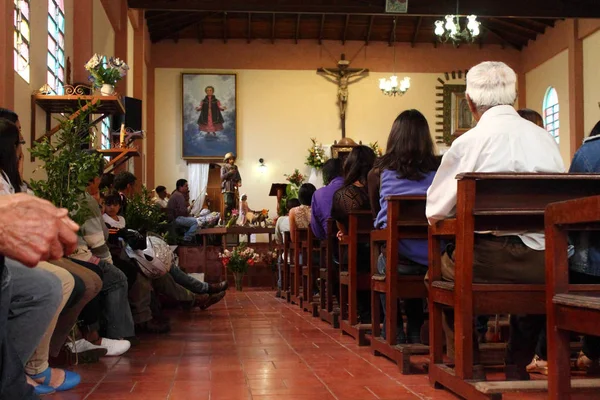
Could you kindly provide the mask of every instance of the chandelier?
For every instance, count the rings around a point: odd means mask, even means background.
[[[407,92],[410,87],[410,77],[404,77],[400,82],[395,74],[396,58],[395,36],[396,28],[396,20],[394,17],[393,24],[393,32],[391,45],[393,46],[394,57],[393,74],[389,79],[383,78],[379,79],[379,88],[384,95],[392,96],[403,95]]]
[[[462,42],[472,43],[480,34],[480,22],[477,21],[477,15],[471,15],[467,16],[467,22],[465,28],[461,30],[460,17],[456,15],[446,15],[444,20],[437,20],[435,23],[435,34],[438,38],[439,41],[444,43],[450,41],[457,47]]]

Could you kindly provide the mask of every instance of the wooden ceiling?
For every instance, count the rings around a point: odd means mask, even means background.
[[[321,42],[325,40],[376,42],[402,42],[412,44],[437,42],[434,33],[434,22],[447,14],[478,14],[482,33],[476,43],[480,46],[496,44],[520,50],[559,19],[566,17],[600,17],[599,0],[461,0],[457,11],[457,0],[408,0],[408,14],[385,14],[385,0],[151,0],[128,0],[129,7],[144,9],[151,40],[155,42],[166,40],[194,39],[201,43],[204,39],[217,39],[225,41],[242,39],[249,43],[255,40],[275,42],[279,40],[293,41],[310,40]]]

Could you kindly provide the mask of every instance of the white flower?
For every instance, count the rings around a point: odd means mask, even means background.
[[[85,69],[89,71],[90,71],[93,69],[94,69],[100,65],[102,58],[102,56],[98,54],[94,54],[94,55],[85,65]]]

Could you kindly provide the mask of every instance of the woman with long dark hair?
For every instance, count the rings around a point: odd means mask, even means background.
[[[368,178],[369,196],[376,229],[386,228],[387,222],[387,204],[386,197],[392,195],[425,195],[433,180],[436,171],[439,166],[439,159],[434,153],[434,148],[426,118],[419,111],[412,109],[401,113],[394,122],[387,143],[386,153],[376,161],[375,165]],[[399,262],[398,273],[402,275],[414,275],[426,273],[428,266],[428,244],[426,239],[403,239],[398,242]],[[398,342],[420,343],[420,329],[424,322],[423,303],[421,299],[406,299],[404,303],[407,320],[406,335],[403,326],[398,327]],[[378,272],[384,275],[386,265],[385,252],[381,252],[378,262]],[[400,315],[398,320],[401,325],[402,319]],[[385,310],[385,297],[382,301]]]
[[[0,195],[19,193],[23,190],[23,183],[19,171],[19,163],[18,154],[23,152],[20,148],[22,145],[22,141],[20,138],[20,133],[17,125],[6,119],[0,119],[0,172],[1,176],[0,183]]]
[[[367,177],[374,164],[376,156],[373,150],[366,146],[361,145],[353,148],[343,164],[344,186],[335,192],[332,203],[331,216],[335,221],[339,230],[338,237],[348,233],[349,215],[350,211],[363,210],[369,210],[370,206],[369,201],[369,194],[367,186]],[[359,291],[357,294],[357,310],[359,315],[360,323],[371,323],[370,291]],[[369,244],[360,244],[358,249],[357,270],[360,272],[370,272],[370,257]],[[342,254],[341,258],[347,258],[347,254]],[[339,287],[335,281],[334,288]],[[333,292],[337,294],[337,289]]]

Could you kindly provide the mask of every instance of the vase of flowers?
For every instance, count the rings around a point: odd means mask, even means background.
[[[266,252],[262,254],[261,259],[263,263],[267,265],[270,269],[272,273],[273,281],[272,287],[274,288],[276,285],[278,277],[277,274],[277,260],[278,254],[275,249],[271,249]]]
[[[105,96],[114,95],[114,85],[124,77],[129,69],[128,65],[123,61],[118,58],[110,57],[108,59],[105,55],[95,54],[85,65],[85,69],[90,73],[89,80],[95,88],[100,88],[100,93]]]
[[[311,138],[312,146],[308,150],[308,155],[305,164],[317,170],[320,170],[327,159],[322,144],[318,143],[315,138]]]
[[[234,277],[236,290],[238,291],[242,291],[242,283],[243,277],[247,272],[249,267],[253,265],[260,260],[260,256],[251,248],[245,244],[241,244],[240,246],[234,247],[232,251],[225,249],[224,252],[219,254],[219,257],[224,267],[231,271]]]
[[[292,184],[297,186],[297,187],[301,186],[305,179],[306,179],[304,175],[300,173],[298,169],[295,169],[294,173],[290,175],[286,174],[283,175],[285,176],[287,181],[288,181]]]
[[[373,143],[369,143],[369,147],[373,150],[377,158],[378,157],[382,157],[383,153],[383,151],[381,147],[379,145],[377,141]]]

